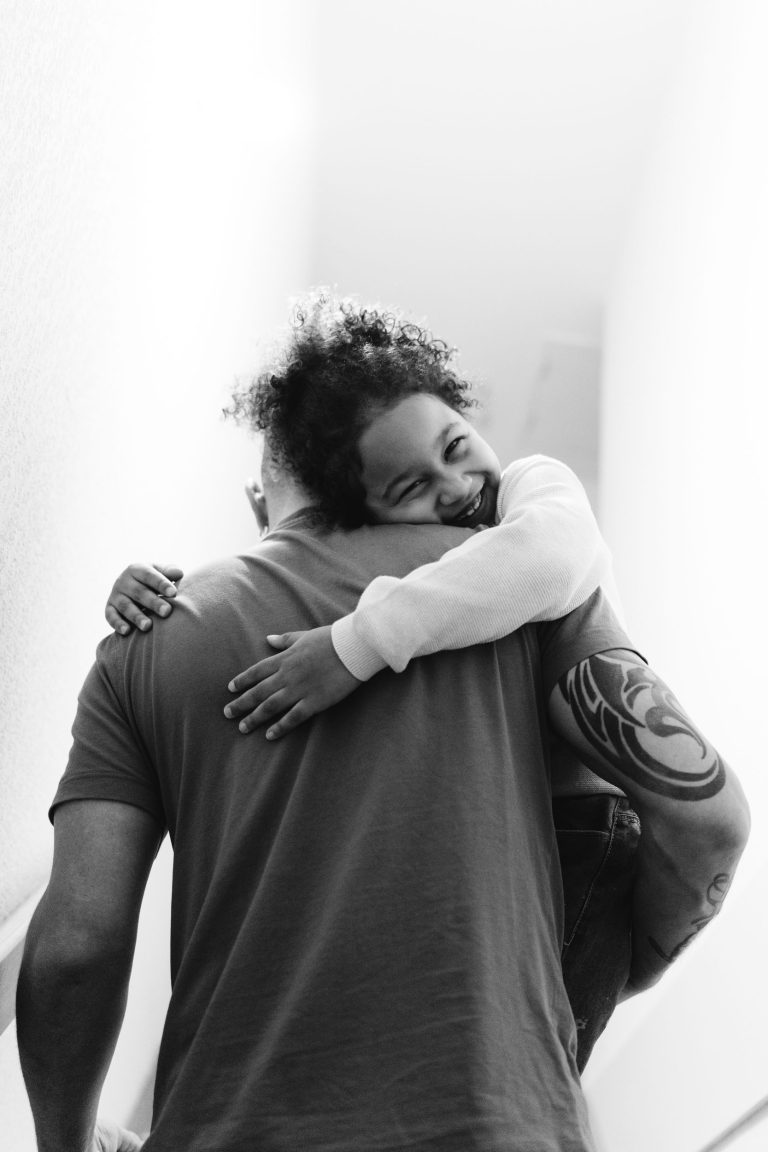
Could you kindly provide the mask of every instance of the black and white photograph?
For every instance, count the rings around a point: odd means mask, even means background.
[[[768,787],[763,751],[768,384],[768,7],[758,0],[392,0],[0,0],[0,1144],[10,1152],[764,1152],[768,1145],[766,946]]]

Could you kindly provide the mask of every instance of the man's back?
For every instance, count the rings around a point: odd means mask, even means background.
[[[580,1151],[591,1147],[575,1066],[575,1035],[560,973],[560,881],[541,728],[543,684],[601,646],[593,638],[596,615],[539,630],[524,629],[500,643],[417,660],[402,676],[384,672],[339,706],[276,743],[241,734],[223,715],[229,678],[266,653],[265,634],[327,623],[351,608],[374,573],[402,574],[464,536],[442,528],[380,528],[331,537],[319,534],[295,517],[246,556],[205,570],[183,585],[173,616],[147,636],[106,640],[82,696],[72,760],[56,802],[82,797],[120,799],[145,808],[169,826],[175,852],[172,939],[173,993],[159,1061],[153,1130],[145,1150],[360,1152],[365,1149]]]

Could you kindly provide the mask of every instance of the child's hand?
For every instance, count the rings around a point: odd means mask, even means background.
[[[228,718],[240,718],[239,729],[245,733],[270,720],[279,713],[285,713],[266,733],[267,739],[275,739],[285,734],[315,714],[342,700],[363,683],[348,671],[336,653],[331,638],[331,627],[327,626],[310,630],[267,636],[268,643],[282,651],[254,665],[236,677],[228,686],[230,691],[243,693],[223,710]]]
[[[98,1119],[95,1126],[95,1130],[90,1152],[139,1152],[144,1142],[134,1133],[109,1120],[103,1119]]]
[[[262,536],[269,530],[269,523],[266,502],[264,494],[258,482],[254,478],[250,478],[246,481],[245,492],[250,504],[259,528],[259,535]]]
[[[170,614],[172,607],[166,598],[175,597],[177,590],[172,581],[180,581],[184,572],[176,566],[164,565],[130,564],[118,577],[113,586],[105,608],[106,621],[118,634],[127,635],[134,625],[142,631],[148,631],[152,626],[151,620],[141,608],[162,617]]]

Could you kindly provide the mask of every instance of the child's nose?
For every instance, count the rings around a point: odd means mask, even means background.
[[[439,501],[442,506],[449,506],[468,498],[470,487],[470,481],[466,478],[459,476],[449,476],[444,478],[441,484],[439,496]]]

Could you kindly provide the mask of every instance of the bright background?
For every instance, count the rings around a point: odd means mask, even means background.
[[[0,785],[0,922],[46,879],[52,844],[45,812],[66,759],[77,692],[104,628],[102,606],[116,573],[132,558],[172,559],[187,567],[252,543],[254,533],[241,482],[257,468],[255,442],[219,417],[235,377],[257,366],[260,347],[287,317],[287,298],[318,282],[407,309],[458,346],[485,403],[484,429],[503,458],[543,450],[571,462],[591,491],[614,556],[631,634],[742,777],[752,803],[754,831],[743,868],[722,916],[656,991],[620,1009],[584,1077],[600,1152],[695,1152],[765,1093],[763,1040],[768,1024],[762,974],[768,859],[760,721],[766,632],[760,594],[768,500],[762,449],[767,352],[763,335],[768,201],[768,13],[758,0],[464,0],[362,0],[72,1],[2,0],[0,50],[0,525]],[[127,1022],[104,1094],[103,1111],[142,1123],[167,992],[168,852],[164,852],[147,893]],[[6,1148],[31,1152],[34,1144],[11,1027],[0,1038],[0,1128]],[[739,1152],[765,1147],[763,1129],[732,1146]]]

